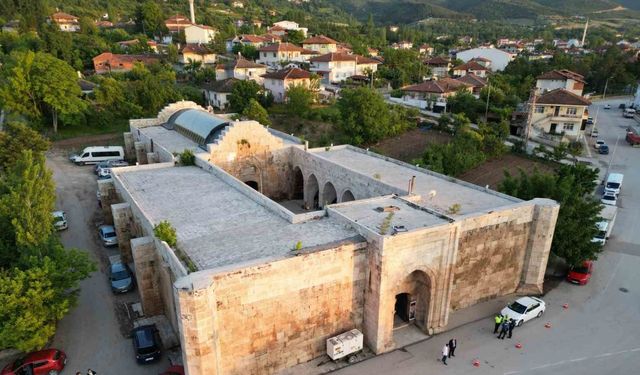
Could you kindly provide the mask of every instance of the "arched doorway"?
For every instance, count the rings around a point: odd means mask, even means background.
[[[419,327],[422,332],[427,333],[429,329],[429,314],[432,290],[432,284],[431,279],[425,271],[419,270],[415,270],[405,278],[396,295],[396,308],[394,314],[394,322],[398,322],[398,318],[405,323],[412,323]]]
[[[394,308],[394,328],[401,326],[401,325],[413,323],[415,320],[415,312],[416,300],[411,294],[407,293],[401,293],[396,295],[396,300]]]
[[[345,190],[342,195],[341,200],[341,202],[345,202],[354,201],[355,199],[354,195],[353,194],[350,190]]]
[[[251,180],[247,181],[244,182],[244,183],[252,188],[257,191],[259,191],[259,186],[258,182]]]
[[[291,194],[291,199],[296,200],[304,200],[304,183],[302,171],[299,167],[295,167],[293,171],[293,177],[292,182],[293,182]]]
[[[319,208],[319,187],[317,179],[312,173],[308,178],[305,187],[304,191],[304,195],[305,205],[306,209],[310,209],[314,210]]]
[[[337,203],[337,195],[336,190],[334,186],[331,182],[327,182],[324,186],[322,196],[323,203],[323,207],[332,204]]]

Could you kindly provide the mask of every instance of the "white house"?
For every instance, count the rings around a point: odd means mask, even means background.
[[[310,70],[322,77],[322,82],[326,84],[343,81],[352,76],[364,76],[371,72],[377,71],[377,65],[381,63],[376,60],[361,56],[338,53],[330,53],[313,57],[308,61],[312,64]]]
[[[239,80],[252,80],[260,84],[263,83],[262,75],[266,74],[267,68],[265,65],[258,64],[240,57],[240,58],[224,64],[219,64],[216,68],[216,80],[224,80],[229,78],[233,78]]]
[[[424,64],[428,66],[433,76],[442,78],[443,77],[447,77],[452,64],[449,59],[444,57],[438,56],[431,58],[424,61]]]
[[[282,21],[276,22],[273,24],[274,28],[276,26],[284,29],[288,31],[289,31],[293,30],[302,32],[303,36],[307,37],[308,28],[300,27],[298,23],[291,21],[284,20]]]
[[[536,87],[539,94],[561,88],[569,91],[577,95],[582,95],[585,84],[584,76],[569,70],[564,69],[562,70],[555,70],[547,72],[537,77]]]
[[[269,67],[277,69],[289,62],[307,62],[312,55],[317,54],[315,51],[310,51],[290,43],[278,43],[261,47],[259,50],[259,59],[256,61]]]
[[[315,51],[321,54],[336,52],[337,48],[338,42],[334,40],[323,35],[316,35],[318,36],[311,37],[307,39],[302,42],[303,48],[310,50]]]
[[[75,32],[80,31],[79,19],[75,16],[62,12],[58,12],[51,15],[50,20],[57,24],[61,31],[70,32]]]
[[[209,26],[203,25],[190,25],[185,28],[185,39],[186,43],[191,44],[207,44],[213,41],[215,37],[216,31],[215,29]]]
[[[289,68],[268,73],[262,76],[264,79],[264,87],[272,93],[275,102],[284,102],[286,99],[286,92],[289,87],[293,85],[304,85],[308,87],[311,81],[311,74],[307,71],[297,68]]]
[[[487,75],[488,68],[473,60],[470,61],[461,65],[457,66],[453,68],[453,77],[462,77],[468,74],[473,74],[479,77],[485,78]]]
[[[191,61],[202,62],[202,64],[214,64],[216,61],[216,54],[211,50],[204,45],[200,44],[186,44],[180,51],[179,55],[179,59],[180,63],[185,64],[189,63]]]
[[[473,86],[464,82],[451,78],[444,78],[440,79],[426,81],[418,84],[407,86],[402,88],[403,96],[401,102],[408,105],[430,110],[434,112],[446,112],[447,108],[447,98],[456,94],[458,91],[463,90],[473,93]]]
[[[240,80],[233,78],[229,78],[225,79],[203,84],[202,87],[205,98],[207,104],[215,108],[223,110],[227,109],[229,102],[229,97],[231,94],[234,84]]]
[[[584,120],[587,118],[587,109],[591,102],[581,96],[562,88],[558,88],[544,93],[537,98],[535,107],[531,122],[532,130],[540,136],[563,134],[563,138],[573,140],[577,139],[583,129]]]
[[[466,62],[479,57],[487,59],[491,61],[491,71],[503,71],[509,63],[514,60],[516,56],[515,54],[511,54],[502,50],[494,48],[475,48],[468,50],[457,52],[456,58]]]
[[[258,49],[263,46],[281,41],[281,37],[274,35],[267,34],[265,35],[242,34],[234,37],[226,41],[226,48],[227,52],[231,52],[234,46],[242,44],[247,46],[249,45],[254,47]]]

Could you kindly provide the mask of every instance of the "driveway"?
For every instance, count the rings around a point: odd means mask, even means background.
[[[596,106],[600,106],[598,125],[600,137],[608,143],[612,151],[610,155],[595,155],[594,160],[604,176],[607,170],[624,173],[623,187],[618,205],[619,211],[611,238],[595,265],[595,270],[591,281],[586,287],[563,283],[542,298],[547,302],[547,311],[542,318],[533,320],[514,330],[514,339],[499,340],[492,333],[494,324],[489,317],[432,337],[427,340],[338,371],[341,375],[362,374],[370,375],[383,374],[481,374],[528,375],[553,373],[566,375],[637,374],[640,363],[640,220],[640,149],[630,147],[624,140],[624,130],[631,119],[624,119],[617,108],[622,99],[594,103],[589,112],[596,113]],[[450,359],[448,367],[438,361],[442,347],[452,337],[459,339],[455,358]],[[611,104],[612,110],[602,110],[605,103]],[[473,365],[474,360],[479,360],[479,368]],[[516,348],[515,343],[520,343],[523,348]],[[550,323],[550,328],[545,328],[545,323]]]
[[[98,271],[82,282],[78,305],[59,323],[57,332],[52,345],[65,351],[69,358],[65,374],[74,374],[79,371],[84,374],[89,367],[101,375],[150,374],[157,375],[169,365],[165,355],[158,363],[142,366],[136,364],[131,341],[122,334],[128,330],[119,324],[117,314],[126,314],[123,304],[138,299],[136,292],[114,297],[109,287],[107,277],[108,256],[119,253],[117,249],[106,249],[98,242],[97,227],[102,219],[98,208],[96,195],[97,185],[92,166],[77,167],[68,161],[64,152],[55,150],[48,155],[47,162],[53,172],[57,193],[57,208],[66,211],[68,217],[69,229],[61,233],[62,242],[68,247],[74,247],[87,251],[98,266]]]

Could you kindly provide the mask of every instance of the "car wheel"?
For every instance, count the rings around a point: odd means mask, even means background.
[[[541,310],[537,315],[538,318],[542,316],[544,312],[544,310]]]
[[[56,370],[52,370],[48,372],[48,375],[58,375],[59,373],[60,372]]]
[[[522,325],[524,322],[524,320],[519,320],[517,324],[518,327]]]

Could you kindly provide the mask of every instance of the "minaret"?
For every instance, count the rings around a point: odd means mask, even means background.
[[[191,23],[194,24],[195,24],[195,17],[194,4],[194,0],[189,0],[190,9],[190,13]]]
[[[587,18],[583,33],[583,34],[580,47],[584,48],[587,32],[588,29],[589,19]]]

